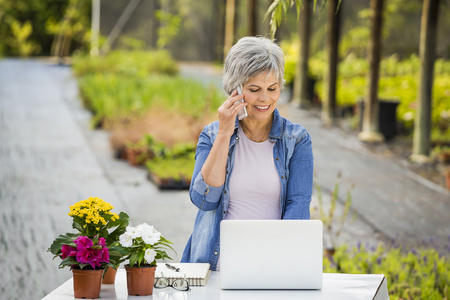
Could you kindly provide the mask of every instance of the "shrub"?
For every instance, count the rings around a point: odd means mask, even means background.
[[[345,245],[338,248],[333,258],[324,257],[324,272],[334,273],[383,274],[386,276],[391,300],[402,299],[449,299],[450,293],[449,287],[450,277],[450,263],[447,257],[439,254],[435,249],[430,248],[417,250],[412,248],[409,252],[397,247],[387,249],[381,244],[376,248],[371,249],[370,251],[366,250],[364,246],[359,245],[350,250]]]
[[[152,159],[148,160],[146,164],[148,171],[156,175],[162,179],[168,179],[179,180],[183,179],[190,181],[194,169],[195,159],[195,145],[187,144],[180,144],[175,146],[172,148],[166,148],[159,152],[159,154]]]
[[[160,50],[158,51],[114,51],[103,57],[95,57],[83,55],[73,55],[73,70],[77,76],[82,76],[99,73],[108,74],[114,73],[129,76],[146,76],[149,74],[157,74],[176,75],[178,72],[178,67],[176,62],[171,57],[167,51]]]
[[[95,126],[102,123],[112,124],[140,116],[153,107],[160,107],[185,113],[195,118],[199,118],[205,113],[209,113],[218,107],[223,100],[223,96],[219,90],[214,87],[206,88],[201,82],[176,76],[158,75],[151,75],[144,77],[134,77],[112,74],[99,74],[85,75],[78,80],[82,96],[86,106],[95,113],[92,121]]]

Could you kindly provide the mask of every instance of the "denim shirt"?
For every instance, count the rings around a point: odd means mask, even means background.
[[[181,262],[201,263],[211,263],[211,270],[216,270],[220,249],[219,241],[220,223],[225,217],[229,203],[229,179],[234,165],[235,144],[239,142],[238,128],[239,124],[236,118],[235,132],[231,137],[226,169],[225,183],[219,187],[210,186],[204,182],[201,172],[202,167],[210,152],[219,130],[219,121],[214,122],[206,126],[200,135],[195,156],[196,161],[189,192],[191,200],[199,209],[194,225],[193,231],[182,256]],[[279,112],[275,109],[273,121],[269,137],[270,141],[274,143],[273,151],[274,159],[281,183],[281,197],[280,202],[282,219],[309,219],[313,179],[313,156],[310,136],[305,128],[280,116]]]

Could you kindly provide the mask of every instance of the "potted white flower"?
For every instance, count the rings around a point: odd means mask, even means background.
[[[166,252],[169,249],[175,252],[173,248],[170,246],[171,242],[166,239],[153,226],[143,223],[134,227],[127,227],[125,232],[119,237],[119,241],[125,252],[125,257],[129,262],[125,267],[127,274],[127,280],[128,294],[131,295],[143,296],[152,294],[156,267],[156,260],[161,259],[171,259]]]

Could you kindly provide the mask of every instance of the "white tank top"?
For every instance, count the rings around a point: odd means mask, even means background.
[[[229,191],[230,200],[227,214],[224,219],[281,219],[281,184],[279,175],[274,162],[273,153],[274,144],[269,140],[259,143],[249,140],[239,126],[239,134],[240,140],[235,146],[235,155],[233,169],[230,176]]]

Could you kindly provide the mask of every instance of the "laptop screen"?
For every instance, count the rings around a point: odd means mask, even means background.
[[[319,220],[225,220],[221,222],[220,235],[220,280],[222,289],[321,289],[322,285],[323,257],[323,223]]]

